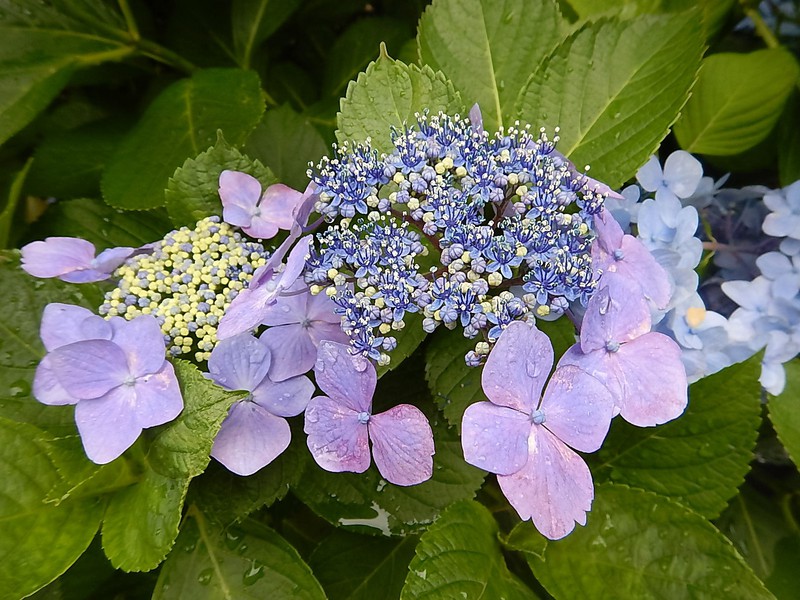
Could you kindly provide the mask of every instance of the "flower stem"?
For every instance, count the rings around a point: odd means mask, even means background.
[[[757,33],[768,48],[776,48],[780,47],[780,43],[772,30],[766,24],[757,8],[748,5],[748,4],[745,0],[741,0],[741,3],[744,14],[752,20]]]

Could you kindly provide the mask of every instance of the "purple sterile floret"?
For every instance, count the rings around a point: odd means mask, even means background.
[[[432,431],[426,418],[420,410],[410,405],[402,404],[380,414],[371,414],[372,399],[377,383],[377,373],[372,363],[362,356],[351,354],[347,345],[324,340],[320,345],[314,370],[317,384],[327,396],[317,396],[310,401],[305,416],[305,431],[308,435],[307,444],[315,460],[323,469],[333,472],[364,472],[370,465],[369,439],[377,468],[386,480],[396,485],[409,486],[424,482],[432,476],[434,447]]]
[[[278,297],[274,303],[266,308],[262,323],[268,327],[260,338],[273,348],[280,349],[272,355],[271,377],[279,381],[312,370],[317,357],[317,349],[321,341],[328,340],[348,344],[349,338],[340,325],[341,317],[334,312],[336,306],[326,294],[311,295],[305,283],[298,281],[286,291],[287,295]]]
[[[638,295],[647,297],[659,308],[665,308],[669,303],[672,291],[668,275],[640,240],[624,232],[608,210],[604,209],[593,217],[597,236],[592,246],[593,269],[601,273],[600,284],[614,288],[616,282],[624,279],[636,285],[641,291]]]
[[[538,530],[549,539],[559,539],[571,532],[576,522],[584,526],[593,498],[593,485],[590,471],[585,463],[570,447],[586,452],[597,451],[605,438],[613,412],[613,401],[609,391],[599,380],[580,368],[559,363],[542,396],[542,392],[553,362],[553,351],[549,338],[531,323],[516,321],[507,326],[488,358],[482,376],[482,387],[489,401],[472,404],[466,409],[462,422],[462,445],[466,462],[497,474],[502,491],[523,520],[531,519]]]
[[[95,245],[81,238],[63,237],[49,237],[42,241],[35,241],[22,247],[21,267],[30,275],[41,278],[50,278],[55,277],[71,283],[86,283],[104,280],[134,252],[134,248],[126,247],[108,248],[95,257]]]
[[[674,340],[660,333],[650,331],[651,325],[650,312],[635,283],[622,279],[613,288],[605,286],[590,299],[582,324],[580,342],[569,349],[562,359],[563,363],[576,365],[602,380],[612,393],[617,410],[624,419],[637,426],[654,426],[677,418],[686,408],[688,383],[680,349]]]
[[[291,430],[285,418],[298,415],[305,409],[314,391],[314,386],[306,376],[293,377],[277,383],[273,378],[271,370],[278,351],[274,351],[262,341],[246,333],[219,342],[212,352],[208,362],[209,373],[207,377],[227,390],[243,390],[249,392],[246,398],[233,404],[214,441],[211,455],[231,471],[240,475],[250,475],[269,464],[287,448],[291,440]]]
[[[253,238],[269,239],[275,236],[279,229],[290,230],[295,223],[295,212],[308,196],[283,184],[270,185],[262,194],[261,184],[254,177],[242,172],[226,170],[219,175],[219,193],[223,207],[223,219],[228,223],[239,227]]]
[[[33,384],[33,394],[40,402],[53,405],[74,404],[76,422],[87,456],[97,464],[105,464],[117,458],[134,443],[143,429],[163,424],[177,417],[183,407],[182,397],[172,365],[165,358],[165,344],[159,325],[154,317],[144,315],[130,321],[115,317],[107,321],[80,307],[62,304],[49,304],[45,309],[42,321],[41,335],[48,353],[37,368]]]

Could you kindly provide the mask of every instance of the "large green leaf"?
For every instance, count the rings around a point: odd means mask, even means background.
[[[558,149],[581,169],[587,164],[592,166],[592,175],[614,188],[625,182],[656,150],[686,101],[700,63],[703,47],[701,20],[693,10],[687,13],[640,16],[627,21],[603,20],[588,23],[565,41],[538,67],[518,99],[517,116],[524,121],[553,130],[557,126],[561,128]]]
[[[193,600],[290,598],[300,600],[325,600],[325,594],[309,568],[293,547],[274,531],[254,521],[247,522],[242,528],[234,527],[224,530],[214,527],[197,508],[190,508],[175,547],[162,568],[153,598],[159,600],[192,598]]]
[[[652,491],[677,500],[708,518],[717,517],[744,479],[749,467],[760,421],[759,357],[755,357],[705,378],[690,386],[688,407],[683,415],[674,421],[655,428],[635,428],[617,418],[597,458],[599,463],[592,470],[598,479],[607,479]]]
[[[562,16],[555,0],[435,0],[422,16],[419,27],[418,42],[422,62],[445,73],[469,106],[476,102],[480,105],[486,129],[491,132],[503,125],[511,125],[515,117],[514,105],[518,95],[529,77],[541,60],[560,42],[567,36],[571,26]]]
[[[163,205],[167,181],[188,157],[196,156],[214,144],[217,138],[217,130],[221,130],[232,145],[242,144],[265,110],[258,77],[254,72],[235,69],[209,69],[198,71],[190,78],[181,80],[166,88],[150,105],[142,117],[111,158],[102,178],[102,187],[105,199],[112,206],[127,209],[145,209]]]
[[[19,258],[17,252],[0,252],[0,279],[3,283],[4,310],[0,314],[0,416],[19,422],[29,423],[45,429],[56,427],[63,433],[74,433],[73,408],[68,406],[47,406],[39,403],[32,396],[31,389],[35,368],[45,352],[39,338],[40,319],[45,306],[51,302],[61,302],[80,305],[94,310],[103,300],[99,290],[94,284],[77,285],[64,283],[58,280],[42,280],[30,276],[19,268]]]
[[[272,170],[278,181],[301,191],[305,190],[309,180],[306,174],[310,162],[316,163],[328,150],[327,145],[317,130],[313,127],[308,119],[293,111],[289,105],[284,105],[276,109],[267,111],[262,120],[247,140],[245,150],[249,156],[262,162]]]
[[[23,168],[12,176],[8,190],[2,210],[0,210],[0,248],[5,248],[10,245],[12,226],[17,209],[18,204],[22,196],[22,190],[32,164],[32,159],[29,159]]]
[[[432,600],[449,600],[458,596],[478,600],[493,600],[499,598],[511,600],[536,598],[535,594],[513,575],[508,570],[497,538],[498,526],[490,512],[479,503],[468,501],[454,504],[441,514],[435,523],[421,537],[401,595],[402,600],[425,598]]]
[[[395,598],[399,597],[418,538],[411,536],[399,539],[381,538],[356,534],[341,530],[336,530],[319,544],[309,558],[309,564],[325,590],[330,600],[372,600],[376,598]]]
[[[301,4],[300,0],[234,0],[232,4],[232,12],[231,17],[234,46],[239,64],[244,68],[250,67],[254,52],[296,9]]]
[[[210,460],[210,452],[215,438],[233,403],[243,397],[245,393],[229,392],[204,377],[197,367],[187,361],[175,360],[174,365],[184,403],[184,409],[175,420],[155,430],[148,451],[148,459],[152,468],[160,474],[177,479],[195,477],[204,471]]]
[[[390,139],[391,127],[399,128],[406,122],[414,122],[414,114],[427,109],[435,114],[441,111],[452,113],[463,109],[460,97],[451,84],[443,75],[426,66],[421,68],[393,60],[383,50],[378,60],[372,63],[348,86],[346,96],[341,101],[341,109],[337,118],[337,138],[341,141],[363,142],[371,137],[372,146],[382,152],[390,152],[393,146]]]
[[[779,118],[783,107],[798,79],[800,72],[796,59],[786,49],[761,49],[747,54],[722,53],[711,55],[704,60],[698,81],[674,129],[676,137],[682,148],[690,152],[715,155],[736,155],[752,147],[767,137]]]
[[[585,528],[579,527],[563,540],[546,543],[542,559],[531,553],[525,555],[535,575],[548,592],[557,598],[581,598],[587,600],[598,598],[718,598],[750,600],[773,598],[724,536],[707,521],[679,504],[652,493],[612,484],[603,484],[596,487],[596,499]]]
[[[770,419],[779,438],[795,465],[800,465],[800,360],[795,359],[784,364],[786,375],[786,383],[784,391],[778,396],[770,396],[768,405]]]
[[[14,422],[0,417],[0,469],[2,484],[0,495],[0,520],[2,527],[0,538],[0,598],[12,600],[26,596],[47,584],[65,571],[89,545],[97,530],[103,514],[104,501],[97,497],[68,497],[59,503],[46,501],[50,492],[64,484],[65,479],[47,452],[47,443],[44,432],[28,424]]]
[[[225,169],[246,172],[259,180],[264,188],[276,181],[272,172],[257,160],[252,160],[230,145],[218,132],[216,144],[196,157],[187,159],[175,172],[169,180],[165,194],[167,210],[175,226],[194,226],[197,221],[209,216],[222,214],[222,206],[219,194],[219,175]]]

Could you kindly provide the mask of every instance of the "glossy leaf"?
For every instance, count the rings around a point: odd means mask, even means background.
[[[675,134],[682,148],[690,152],[715,155],[736,155],[752,147],[767,137],[777,121],[784,105],[800,75],[797,61],[788,51],[781,49],[764,49],[745,54],[722,53],[714,54],[704,59],[698,80],[680,118],[675,124]]]
[[[421,537],[411,564],[401,596],[402,600],[425,598],[433,600],[446,600],[462,594],[469,598],[488,600],[498,598],[512,600],[537,598],[533,592],[508,571],[497,537],[498,526],[490,512],[480,504],[468,500],[451,505]]]
[[[760,359],[756,357],[705,378],[690,386],[688,409],[676,420],[655,428],[636,428],[618,419],[613,422],[611,432],[599,453],[593,471],[598,480],[607,479],[652,491],[676,500],[708,518],[717,517],[743,481],[752,458],[760,420],[760,387],[757,381]]]
[[[201,512],[194,508],[189,511],[174,549],[163,566],[153,596],[154,600],[191,598],[196,600],[224,598],[228,599],[295,598],[299,600],[325,600],[325,594],[309,568],[294,548],[274,531],[252,520],[240,528],[234,527],[223,530],[212,525]]]
[[[588,23],[566,40],[538,67],[519,97],[516,114],[522,121],[545,127],[551,133],[556,126],[560,127],[558,150],[567,156],[581,169],[586,165],[592,165],[591,175],[614,188],[633,176],[638,168],[655,152],[686,101],[700,63],[704,42],[700,20],[695,12],[640,16],[628,21],[602,20]]]
[[[244,68],[249,68],[254,53],[258,48],[297,8],[301,4],[300,0],[234,0],[232,4],[232,26],[234,45],[240,65]]]
[[[241,144],[258,122],[264,109],[258,77],[254,72],[232,69],[209,69],[198,71],[190,78],[181,80],[166,88],[150,105],[145,113],[111,158],[102,178],[102,188],[105,199],[110,205],[125,209],[145,209],[164,205],[164,193],[168,180],[188,156],[197,156],[215,143],[219,129],[233,146]]]
[[[571,26],[562,16],[556,2],[551,0],[504,0],[498,3],[491,0],[435,0],[420,19],[418,38],[420,56],[423,63],[442,71],[450,78],[466,104],[470,106],[476,102],[480,105],[486,130],[492,132],[500,126],[512,124],[515,117],[514,105],[519,93],[536,67],[569,32]]]
[[[401,127],[404,122],[413,122],[415,113],[428,109],[435,114],[441,111],[452,113],[464,109],[460,98],[450,82],[441,74],[426,66],[421,68],[414,65],[408,65],[390,58],[384,51],[357,79],[348,85],[346,96],[341,101],[341,109],[337,118],[338,129],[337,136],[339,142],[349,141],[362,142],[369,137],[372,141],[372,146],[382,152],[389,152],[392,147],[390,139],[391,127]]]
[[[618,597],[620,593],[632,598],[676,598],[687,597],[767,599],[772,596],[723,535],[703,518],[671,500],[652,493],[612,484],[603,484],[596,487],[596,497],[586,528],[578,528],[563,540],[547,543],[542,561],[530,553],[525,556],[535,575],[548,592],[558,599],[578,597],[586,599]]]
[[[779,438],[795,465],[800,465],[800,405],[797,400],[800,396],[800,362],[796,359],[783,364],[786,372],[786,385],[784,391],[778,396],[770,396],[768,404],[770,419]]]

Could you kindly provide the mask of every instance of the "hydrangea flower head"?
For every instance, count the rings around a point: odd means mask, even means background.
[[[679,150],[672,153],[666,160],[662,169],[657,156],[652,156],[646,164],[637,171],[636,177],[643,189],[655,193],[656,200],[669,199],[687,199],[695,193],[702,178],[703,172],[701,163],[688,152]]]
[[[307,444],[315,460],[323,469],[334,472],[349,471],[359,473],[364,472],[370,465],[370,440],[376,465],[382,476],[391,483],[403,486],[415,485],[428,479],[432,476],[434,447],[432,431],[424,414],[414,406],[402,404],[380,414],[372,414],[372,399],[377,383],[376,368],[363,356],[351,354],[348,346],[324,340],[320,345],[315,370],[316,383],[327,396],[317,396],[310,401],[305,414],[305,431],[308,435]]]
[[[219,193],[223,207],[223,218],[227,223],[240,227],[245,233],[254,238],[269,239],[275,236],[280,229],[290,230],[295,221],[294,213],[305,198],[304,194],[282,184],[275,184],[268,187],[262,195],[262,188],[257,179],[243,172],[224,170],[219,176]]]
[[[464,413],[462,424],[462,445],[466,462],[497,474],[502,491],[523,520],[531,519],[538,530],[549,539],[559,539],[571,532],[576,522],[584,526],[593,498],[593,482],[587,465],[571,448],[591,453],[600,447],[607,433],[613,412],[613,401],[609,392],[599,380],[578,367],[558,365],[542,395],[553,361],[553,349],[548,337],[529,323],[515,322],[507,327],[489,356],[483,371],[482,387],[490,401],[471,404]]]
[[[76,422],[87,456],[97,464],[105,464],[117,458],[135,442],[142,430],[171,421],[182,411],[183,401],[173,367],[165,358],[165,343],[155,317],[144,315],[129,321],[119,318],[105,320],[80,307],[61,304],[49,304],[44,311],[41,327],[41,336],[48,352],[37,369],[33,386],[35,398],[46,404],[74,404]]]
[[[36,241],[25,245],[22,249],[21,267],[32,276],[43,278],[57,277],[62,280],[71,283],[85,283],[101,281],[109,278],[111,273],[125,261],[135,250],[129,247],[108,248],[95,257],[95,246],[85,239],[68,237],[50,237],[42,241]]]
[[[771,191],[764,195],[764,203],[772,212],[766,216],[763,225],[763,231],[769,235],[777,237],[787,237],[791,239],[800,240],[800,181],[796,181],[784,189]]]
[[[211,455],[233,472],[240,475],[250,475],[269,464],[287,448],[291,440],[291,430],[285,418],[298,415],[304,410],[314,391],[314,386],[306,376],[291,377],[280,382],[275,382],[270,375],[272,360],[283,350],[279,347],[271,349],[265,342],[245,333],[219,342],[212,352],[208,362],[209,373],[207,377],[227,390],[245,390],[250,393],[246,398],[233,404],[214,441]]]

